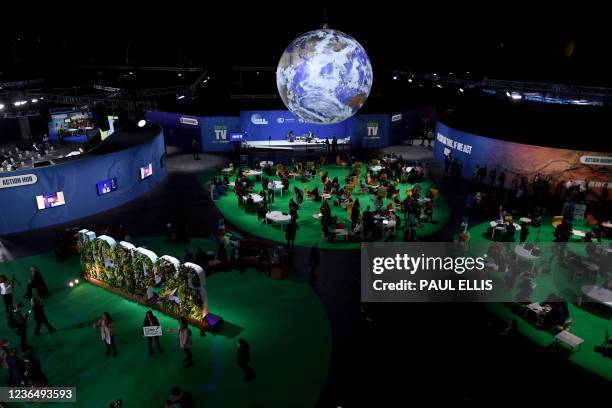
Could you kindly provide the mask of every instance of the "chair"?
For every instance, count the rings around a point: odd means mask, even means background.
[[[506,215],[504,219],[505,222],[508,223],[512,222],[513,219],[512,215]]]
[[[406,196],[409,198],[411,198],[413,194],[413,190],[414,189],[410,188],[406,190]]]
[[[311,199],[314,200],[314,197],[312,193],[307,186],[304,187],[304,191],[307,200]]]
[[[354,189],[355,185],[353,184],[347,184],[345,188],[346,188],[346,190],[352,193]]]
[[[306,164],[306,170],[311,171],[314,167],[314,161],[307,161]]]
[[[439,195],[439,190],[434,188],[430,188],[430,190],[429,190],[432,194],[432,196],[433,200],[437,199]]]
[[[554,229],[555,228],[563,222],[563,216],[554,216],[552,221],[552,225]]]
[[[387,194],[387,188],[385,187],[380,187],[377,192],[377,196],[382,199],[386,198]]]
[[[336,159],[336,164],[340,166],[345,166],[348,164],[345,161],[341,160],[340,156],[337,156]]]
[[[348,215],[349,219],[351,218],[352,214],[353,203],[348,203],[350,204],[347,204],[346,208]]]
[[[372,159],[371,163],[373,167],[374,166],[378,165],[380,164],[380,160],[376,159]]]
[[[591,225],[594,226],[596,226],[598,223],[597,219],[591,214],[587,214],[586,218],[586,222]]]

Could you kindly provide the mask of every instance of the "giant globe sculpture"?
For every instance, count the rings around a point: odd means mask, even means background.
[[[284,103],[289,110],[308,123],[331,124],[340,122],[352,116],[362,107],[370,93],[373,79],[372,67],[365,50],[354,38],[340,31],[325,28],[308,32],[295,39],[285,50],[280,60],[276,74],[278,91]]]

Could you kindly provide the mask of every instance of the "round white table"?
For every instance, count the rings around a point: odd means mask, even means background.
[[[265,167],[271,167],[275,164],[274,163],[273,161],[261,161],[260,163],[260,167],[264,168]]]
[[[320,221],[322,218],[322,213],[318,212],[320,213],[317,213],[313,214],[313,218],[315,218],[315,219]]]
[[[282,226],[281,227],[290,222],[291,221],[291,217],[290,215],[286,215],[279,211],[271,211],[266,214],[266,219],[276,224],[280,224]]]
[[[490,221],[490,226],[492,229],[491,239],[493,239],[495,234],[496,229],[497,230],[505,230],[505,229],[508,224],[504,222],[505,223],[500,223],[497,221]],[[515,233],[520,231],[522,229],[521,228],[520,224],[512,223],[515,227]]]
[[[375,165],[377,166],[373,166],[369,169],[374,173],[378,173],[379,172],[384,168],[380,165]]]
[[[403,172],[406,173],[410,173],[412,171],[413,167],[405,167],[404,169],[403,167]]]
[[[383,160],[384,161],[387,163],[393,163],[397,162],[397,158],[393,157],[384,157]]]
[[[527,224],[531,224],[532,220],[531,218],[527,217],[521,217],[519,220],[519,222]]]
[[[541,256],[539,255],[533,255],[531,251],[532,251],[533,248],[528,250],[523,246],[525,245],[518,244],[520,245],[516,245],[514,251],[517,256],[522,259],[528,261],[535,261],[541,258]]]
[[[582,293],[587,297],[595,301],[608,307],[612,308],[612,291],[598,286],[592,285],[586,285],[581,288]]]
[[[256,204],[259,204],[263,202],[263,198],[261,195],[252,193],[250,194],[241,198],[246,202],[249,196],[254,200],[252,201]]]
[[[229,168],[225,168],[221,170],[223,174],[224,173],[231,173],[235,172],[235,168],[231,167],[227,167]]]
[[[260,170],[248,170],[243,172],[243,175],[247,177],[254,176],[260,176],[262,175],[262,171]]]
[[[268,189],[271,189],[275,191],[280,191],[282,197],[284,187],[281,181],[275,180],[274,181],[270,181],[268,184]]]

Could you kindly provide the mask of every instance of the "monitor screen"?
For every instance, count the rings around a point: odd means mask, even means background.
[[[62,191],[51,194],[36,196],[38,208],[40,210],[63,205],[65,204],[64,195]]]
[[[244,137],[244,134],[241,132],[234,132],[230,133],[230,141],[235,142],[243,141]]]
[[[152,165],[150,162],[149,164],[145,166],[140,168],[140,175],[141,179],[144,179],[152,175],[153,172]]]
[[[111,178],[97,183],[97,191],[99,196],[109,193],[118,189],[117,178]]]

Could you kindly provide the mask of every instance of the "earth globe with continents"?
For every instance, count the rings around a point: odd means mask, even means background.
[[[371,90],[373,75],[371,64],[365,50],[354,38],[340,31],[324,28],[305,33],[293,41],[285,50],[280,60],[276,73],[278,92],[288,109],[306,122],[320,124],[331,124],[340,122],[354,115],[364,104]]]

